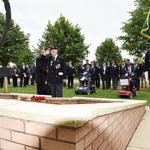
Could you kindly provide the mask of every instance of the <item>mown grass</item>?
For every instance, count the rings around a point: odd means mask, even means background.
[[[104,98],[118,98],[116,99],[120,98],[117,93],[118,93],[118,91],[109,89],[109,90],[97,89],[96,93],[95,93],[88,95],[76,95],[75,93],[75,89],[77,85],[75,85],[73,89],[69,89],[66,87],[64,87],[63,92],[63,97],[72,97],[76,96],[81,97],[87,97]],[[8,92],[11,93],[23,93],[36,94],[36,86],[32,86],[30,85],[26,87],[13,87],[10,85],[8,89]],[[149,105],[150,107],[150,93],[148,88],[142,88],[139,92],[138,96],[137,96],[132,99],[143,100],[147,100],[147,105]],[[0,88],[0,93],[3,93],[3,88]]]

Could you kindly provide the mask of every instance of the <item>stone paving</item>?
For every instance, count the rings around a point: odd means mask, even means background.
[[[135,133],[128,146],[126,150],[150,150],[150,108],[146,108],[146,112],[142,120]]]

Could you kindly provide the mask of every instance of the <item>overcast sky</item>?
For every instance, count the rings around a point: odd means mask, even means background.
[[[71,21],[73,24],[77,24],[82,28],[82,32],[85,36],[85,42],[91,45],[89,49],[91,53],[89,57],[91,60],[94,58],[95,50],[98,45],[108,37],[115,38],[121,35],[122,33],[120,29],[122,26],[122,22],[125,22],[130,17],[128,12],[134,10],[134,0],[29,0],[31,1],[23,0],[10,0],[12,11],[12,17],[16,23],[20,25],[22,29],[25,33],[30,33],[31,37],[30,38],[30,45],[35,47],[38,41],[41,37],[41,35],[49,20],[52,22],[56,21],[56,20],[61,14]],[[4,12],[3,4],[0,0],[0,12]],[[120,41],[116,43],[120,46]]]

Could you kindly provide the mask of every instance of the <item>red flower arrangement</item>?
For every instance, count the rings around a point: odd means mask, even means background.
[[[31,99],[31,101],[36,101],[41,102],[39,101],[45,100],[45,97],[43,96],[32,96]]]

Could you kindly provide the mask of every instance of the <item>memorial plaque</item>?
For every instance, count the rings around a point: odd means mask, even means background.
[[[0,68],[0,78],[3,78],[4,76],[11,77],[13,76],[13,68]]]

